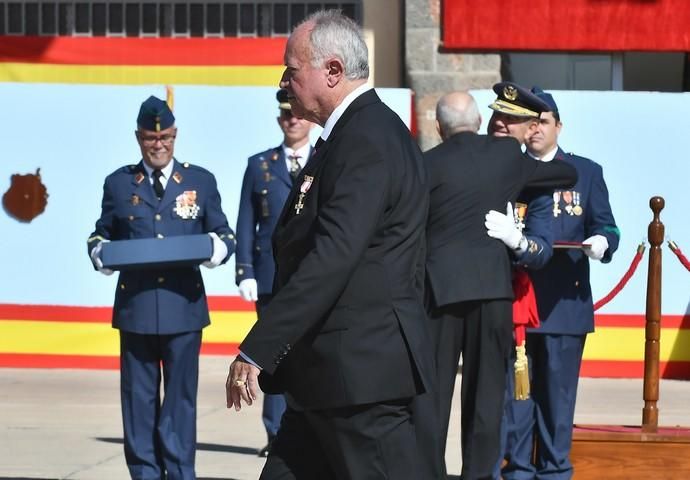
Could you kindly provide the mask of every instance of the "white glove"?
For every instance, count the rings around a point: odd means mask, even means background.
[[[103,264],[100,256],[102,248],[103,243],[109,242],[109,240],[105,239],[97,244],[91,251],[90,256],[93,264],[99,272],[107,276],[114,274],[112,269],[103,268]]]
[[[252,278],[248,278],[241,281],[238,286],[239,288],[240,296],[246,301],[254,301],[254,302],[258,300],[258,288],[256,280]]]
[[[605,236],[596,234],[584,240],[583,243],[591,245],[592,246],[588,248],[584,248],[584,253],[590,258],[594,260],[601,260],[609,247],[608,242]]]
[[[521,232],[515,223],[512,204],[508,201],[505,214],[492,210],[487,213],[485,217],[485,226],[487,229],[487,233],[490,237],[498,239],[511,249],[515,250],[519,248],[524,238]]]
[[[215,232],[210,232],[207,234],[211,237],[213,245],[213,253],[210,259],[202,263],[206,267],[210,269],[217,267],[226,257],[228,252],[227,247],[225,244],[218,236]]]

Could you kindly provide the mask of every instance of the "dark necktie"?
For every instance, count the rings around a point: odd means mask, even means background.
[[[289,172],[291,177],[293,181],[297,178],[298,175],[301,170],[298,160],[302,156],[298,155],[291,155],[287,157],[290,161],[290,168]]]
[[[161,181],[162,171],[158,169],[153,171],[153,187],[156,194],[159,200],[163,197],[165,189]]]

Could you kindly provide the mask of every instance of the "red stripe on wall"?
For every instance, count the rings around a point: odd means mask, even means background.
[[[175,65],[226,66],[239,65],[243,66],[282,65],[286,38],[140,38],[80,37],[0,36],[0,62],[36,63],[82,65],[137,65],[148,66]]]
[[[201,354],[206,355],[220,355],[235,356],[238,352],[238,348],[239,344],[235,343],[219,343],[203,342],[201,348]]]
[[[37,354],[33,353],[29,354],[20,354],[0,353],[0,368],[61,368],[92,369],[96,370],[103,369],[107,370],[114,369],[119,369],[119,356],[99,356],[77,355]],[[238,349],[238,343],[202,343],[201,355],[224,355],[231,357],[237,355]]]
[[[595,327],[616,327],[639,328],[645,328],[646,324],[645,316],[641,314],[595,314]],[[675,328],[690,329],[690,315],[662,315],[661,324],[661,328]]]
[[[0,353],[0,367],[7,368],[67,368],[90,369],[119,369],[119,356],[96,356],[74,355],[25,354],[14,354]]]
[[[106,307],[44,305],[0,304],[0,319],[15,320],[95,323],[111,323],[112,307]],[[254,304],[243,300],[237,296],[208,296],[209,310],[214,311],[254,312]]]
[[[644,361],[605,361],[583,360],[580,372],[580,377],[609,378],[643,378],[644,374]],[[690,362],[682,361],[672,361],[670,362],[660,362],[659,366],[660,378],[669,379],[686,379],[690,378]]]
[[[507,3],[503,0],[443,0],[442,9],[443,30],[442,35],[444,48],[457,49],[518,50],[650,51],[671,51],[684,52],[690,50],[690,3],[686,0],[618,0],[614,1],[574,0],[534,0],[518,4]]]

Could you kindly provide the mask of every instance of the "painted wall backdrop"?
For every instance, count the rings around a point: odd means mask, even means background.
[[[0,84],[0,191],[4,193],[9,188],[11,175],[33,173],[38,168],[49,195],[46,211],[30,223],[20,223],[0,211],[0,262],[2,273],[0,280],[0,303],[102,306],[111,304],[117,275],[106,277],[94,272],[86,251],[86,240],[99,216],[104,177],[121,166],[138,162],[141,158],[134,134],[139,104],[151,94],[165,99],[165,87],[37,84]],[[178,160],[203,166],[215,174],[222,198],[222,206],[233,229],[236,222],[241,184],[248,156],[281,144],[282,134],[277,123],[278,109],[275,95],[277,87],[202,87],[182,86],[174,89],[174,111],[178,128],[175,155]],[[207,292],[212,295],[235,295],[234,258],[227,265],[214,270],[203,269]],[[410,91],[402,89],[377,90],[383,99],[409,124],[410,112]],[[321,130],[317,126],[312,132],[313,144]]]
[[[40,172],[49,194],[47,210],[30,223],[21,223],[0,212],[0,366],[63,366],[89,368],[117,368],[117,334],[108,324],[117,275],[104,277],[93,270],[84,244],[99,215],[104,177],[120,166],[138,162],[140,157],[134,134],[136,115],[141,101],[152,94],[165,98],[164,85],[135,86],[39,83],[0,83],[0,194],[9,188],[11,175]],[[554,91],[564,124],[560,142],[564,149],[593,159],[603,166],[615,217],[622,233],[621,245],[611,264],[591,266],[594,300],[605,296],[627,270],[639,244],[645,240],[650,219],[649,198],[661,194],[667,203],[660,217],[666,226],[666,235],[690,253],[690,225],[684,197],[690,186],[690,168],[685,157],[690,147],[684,120],[690,105],[690,94],[614,92]],[[182,85],[174,88],[174,107],[179,131],[175,156],[180,160],[204,166],[216,174],[225,211],[232,227],[236,221],[240,187],[248,155],[280,144],[275,87],[209,86]],[[588,376],[637,377],[642,375],[647,255],[625,289],[596,315],[597,332],[588,338],[582,370]],[[690,274],[664,245],[661,358],[664,377],[690,378]],[[214,270],[203,269],[213,322],[205,331],[202,353],[231,354],[255,319],[252,305],[240,300],[234,284],[234,257],[227,265]],[[410,125],[410,91],[404,89],[378,89],[380,96]],[[487,125],[494,92],[482,89],[474,92]],[[320,130],[316,127],[312,133],[314,142]]]

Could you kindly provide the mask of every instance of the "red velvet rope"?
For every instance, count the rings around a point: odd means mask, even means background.
[[[594,312],[609,302],[623,289],[636,270],[641,260],[645,250],[645,244],[643,243],[638,246],[636,254],[633,259],[629,268],[613,289],[604,297],[594,304]]]
[[[677,257],[681,263],[685,266],[688,271],[690,271],[690,262],[685,256],[675,242],[672,241],[668,241],[668,246]]]

